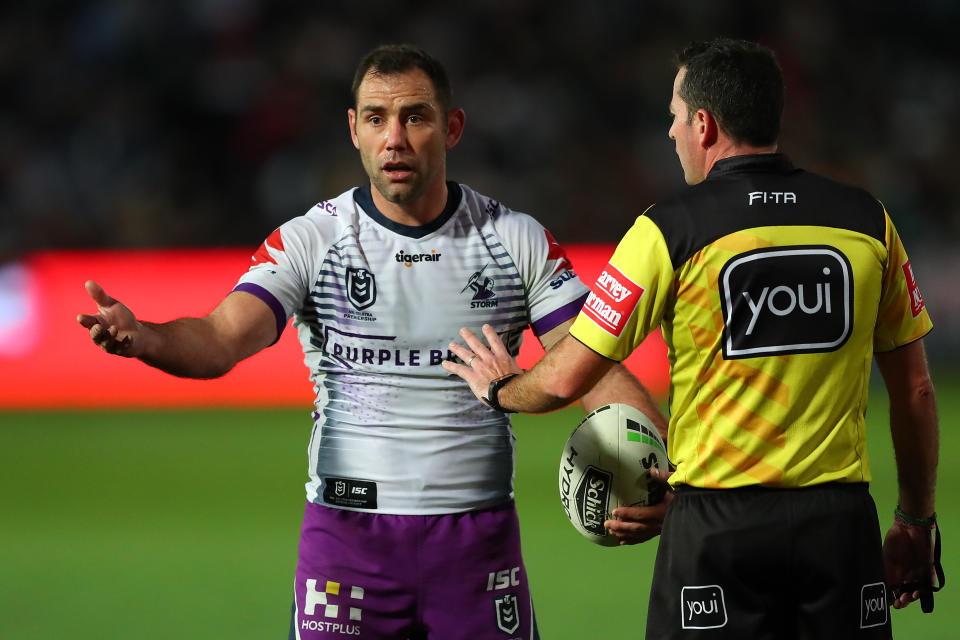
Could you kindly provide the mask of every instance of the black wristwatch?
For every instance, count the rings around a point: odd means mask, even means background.
[[[495,410],[505,413],[516,413],[514,411],[507,409],[500,405],[498,398],[498,394],[500,389],[518,374],[510,374],[492,381],[489,384],[487,396],[482,399],[486,404]]]

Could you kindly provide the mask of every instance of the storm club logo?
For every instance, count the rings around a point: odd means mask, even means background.
[[[472,274],[468,280],[467,284],[460,290],[461,295],[469,289],[473,291],[473,296],[471,300],[471,308],[483,308],[498,307],[498,301],[493,289],[494,283],[493,277],[488,275],[484,275],[484,272],[489,265],[489,263],[480,270]]]

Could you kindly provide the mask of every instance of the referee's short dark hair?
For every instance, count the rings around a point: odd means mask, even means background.
[[[417,68],[422,70],[432,82],[437,99],[444,115],[449,111],[452,101],[452,91],[446,70],[441,63],[421,48],[410,44],[388,44],[379,46],[367,53],[359,63],[355,72],[351,88],[353,99],[353,107],[357,106],[358,89],[363,80],[369,72],[385,75],[392,75],[402,73]]]
[[[760,146],[775,144],[779,135],[784,101],[784,86],[782,72],[774,54],[770,49],[753,42],[723,38],[713,40],[693,42],[678,53],[676,61],[678,69],[685,68],[686,72],[678,93],[686,104],[691,115],[702,108],[715,117],[722,131],[737,142]]]

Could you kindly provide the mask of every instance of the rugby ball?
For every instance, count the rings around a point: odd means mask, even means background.
[[[624,404],[610,404],[598,408],[586,416],[575,429],[565,445],[559,468],[559,487],[561,503],[573,527],[590,541],[602,546],[617,546],[620,540],[602,525],[615,508],[622,506],[645,506],[659,503],[664,498],[665,488],[663,484],[651,482],[650,471],[652,467],[667,468],[668,464],[665,445],[652,421],[639,410]]]

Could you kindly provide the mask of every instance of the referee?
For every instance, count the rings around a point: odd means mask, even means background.
[[[647,621],[647,638],[838,638],[891,638],[889,607],[901,608],[920,597],[924,610],[932,610],[934,583],[941,584],[934,500],[938,447],[937,410],[922,339],[932,326],[904,247],[884,206],[868,193],[797,168],[776,149],[783,104],[783,77],[772,51],[750,42],[721,39],[693,44],[680,53],[670,109],[674,119],[669,131],[690,189],[647,210],[627,233],[598,279],[570,333],[531,371],[520,375],[490,329],[484,330],[490,349],[466,329],[460,333],[477,356],[470,367],[446,362],[447,369],[464,377],[477,395],[501,410],[540,412],[560,407],[587,391],[612,364],[623,360],[659,325],[668,346],[671,374],[669,449],[675,494],[663,521]],[[882,548],[877,512],[870,494],[865,419],[872,358],[876,360],[890,396],[890,421],[899,479],[899,504]],[[616,510],[606,526],[628,543],[657,534],[661,523],[649,507]],[[454,352],[466,361],[471,351],[457,345]]]

